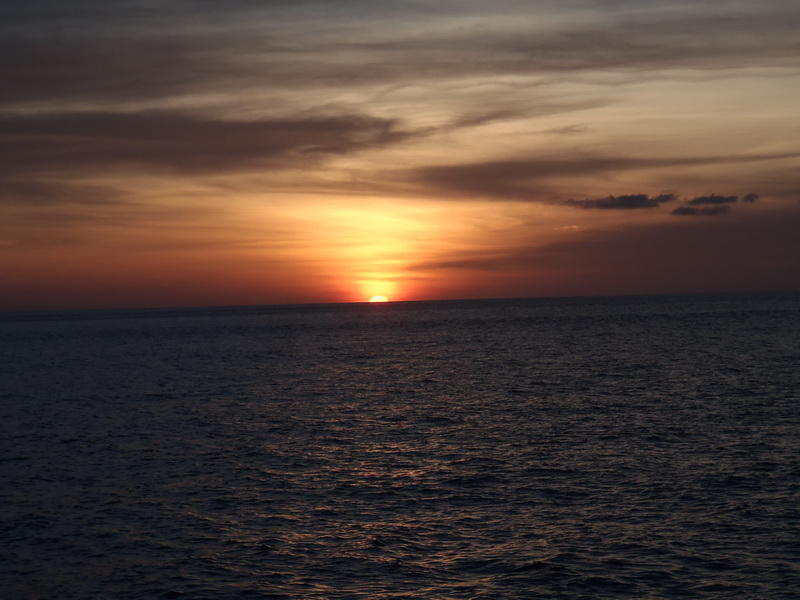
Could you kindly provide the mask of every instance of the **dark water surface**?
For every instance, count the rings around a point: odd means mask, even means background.
[[[800,294],[451,302],[80,313],[0,315],[0,597],[8,599],[271,598],[299,599],[800,598]]]

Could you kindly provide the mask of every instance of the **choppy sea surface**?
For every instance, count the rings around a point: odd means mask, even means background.
[[[5,599],[361,599],[712,598],[797,599],[800,587],[800,293],[775,294],[472,301],[201,309],[4,314],[0,318],[0,595]]]

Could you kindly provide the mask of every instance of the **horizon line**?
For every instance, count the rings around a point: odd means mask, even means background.
[[[93,308],[72,308],[0,310],[0,319],[7,317],[31,316],[53,314],[115,313],[168,311],[169,312],[190,311],[213,311],[282,308],[305,308],[366,305],[372,306],[403,305],[428,303],[497,301],[532,300],[563,300],[654,297],[703,296],[759,295],[780,294],[800,294],[800,289],[772,289],[769,290],[711,291],[638,293],[537,296],[516,296],[426,299],[408,300],[390,300],[386,302],[376,303],[366,300],[360,301],[277,303],[253,304],[185,305],[109,307]]]

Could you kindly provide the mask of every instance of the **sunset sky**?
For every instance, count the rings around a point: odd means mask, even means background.
[[[0,310],[222,305],[364,301],[377,294],[396,300],[737,291],[800,289],[800,4],[795,0],[684,2],[654,0],[432,1],[330,0],[80,0],[0,1]]]

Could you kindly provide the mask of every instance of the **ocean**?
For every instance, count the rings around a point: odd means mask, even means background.
[[[800,599],[800,292],[775,294],[658,296],[0,314],[0,596],[6,600],[53,599],[526,599],[681,598]]]

